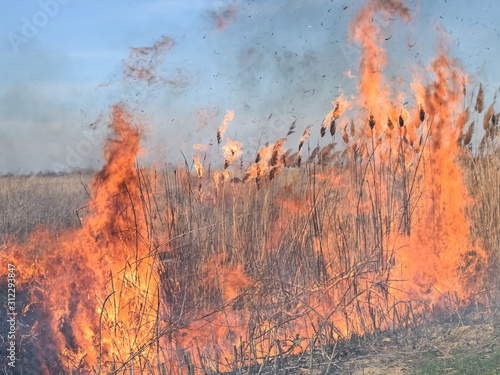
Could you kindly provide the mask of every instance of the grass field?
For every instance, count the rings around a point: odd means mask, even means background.
[[[454,202],[465,210],[458,215],[452,210],[453,220],[463,220],[470,231],[468,244],[481,249],[489,260],[479,265],[478,252],[463,251],[452,265],[452,271],[467,289],[449,289],[445,295],[436,295],[440,281],[436,274],[400,269],[406,266],[400,257],[410,257],[403,248],[424,245],[413,234],[430,228],[422,223],[434,214],[437,220],[431,225],[441,230],[426,237],[436,245],[444,241],[453,241],[453,234],[443,225],[449,220],[447,211],[434,204],[437,199],[446,203],[442,190],[434,191],[428,184],[436,178],[431,158],[418,162],[420,154],[397,147],[392,161],[380,155],[370,157],[370,138],[363,158],[348,143],[337,151],[331,144],[319,149],[304,148],[304,162],[285,165],[287,157],[292,160],[297,157],[280,150],[281,170],[271,177],[273,151],[258,157],[259,174],[244,183],[245,171],[235,165],[226,181],[207,166],[201,178],[189,165],[155,170],[132,166],[125,174],[130,181],[118,179],[117,193],[106,193],[103,209],[116,208],[115,214],[104,219],[113,223],[110,234],[132,252],[144,246],[157,258],[161,303],[168,312],[162,318],[166,327],[176,326],[163,344],[163,364],[171,369],[187,367],[236,371],[267,356],[273,358],[279,345],[279,353],[296,353],[334,341],[377,331],[408,329],[425,320],[435,308],[460,313],[478,302],[485,306],[496,299],[498,287],[498,228],[500,176],[496,136],[488,136],[480,153],[472,154],[468,145],[455,144],[453,162],[460,171],[466,191]],[[44,256],[60,252],[50,242],[64,243],[68,237],[80,237],[86,223],[93,220],[98,189],[107,190],[101,183],[107,182],[86,172],[59,176],[5,176],[0,179],[0,199],[7,208],[2,218],[2,233],[8,233],[27,243],[26,254],[36,251],[39,266],[44,268]],[[423,374],[476,365],[482,357],[477,355],[467,359],[432,360],[419,371]],[[173,344],[193,350],[192,357],[172,357],[170,349]],[[426,255],[433,257],[429,266],[448,261],[433,247]],[[496,356],[480,363],[492,372]],[[226,358],[219,358],[209,348],[215,344]],[[56,234],[55,240],[40,240],[47,231]],[[410,291],[410,298],[397,291],[403,287]],[[413,158],[413,163],[402,164],[405,158]],[[75,371],[75,361],[66,364]],[[402,276],[406,281],[391,281]],[[440,190],[447,187],[439,182]],[[116,309],[124,302],[116,302]]]
[[[70,227],[75,227],[80,224],[76,213],[79,208],[85,205],[88,199],[86,188],[93,173],[89,171],[57,176],[52,175],[24,176],[6,176],[0,177],[0,205],[2,209],[2,215],[0,219],[0,237],[4,238],[8,234],[25,240],[39,225],[43,225],[54,231]]]
[[[243,145],[224,136],[235,114],[228,110],[211,146],[197,145],[191,157],[179,165],[143,166],[136,164],[141,150],[141,125],[125,104],[112,105],[101,170],[54,176],[5,176],[0,179],[2,261],[16,266],[19,366],[22,373],[71,374],[159,374],[279,373],[292,356],[304,369],[324,373],[338,371],[353,344],[363,345],[383,358],[394,341],[391,332],[404,338],[399,349],[411,341],[411,334],[436,317],[447,317],[455,323],[446,334],[461,335],[467,315],[493,312],[500,296],[500,175],[499,116],[493,103],[486,107],[482,86],[470,83],[460,65],[441,48],[422,78],[411,83],[411,98],[393,90],[381,77],[387,56],[373,19],[390,15],[409,20],[409,9],[397,1],[369,2],[350,23],[349,31],[362,48],[357,96],[340,95],[320,126],[298,129],[295,120],[279,139],[271,139],[248,160],[241,159]],[[443,353],[400,371],[470,371],[476,365],[495,372],[496,352],[483,357],[479,351],[461,359],[443,347]],[[287,144],[285,138],[296,132],[303,135],[297,145]],[[426,339],[439,347],[437,336]],[[0,322],[1,330],[9,330],[7,322]]]

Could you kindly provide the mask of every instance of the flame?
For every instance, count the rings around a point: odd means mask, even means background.
[[[217,132],[217,136],[218,144],[220,144],[221,143],[225,133],[228,123],[233,120],[234,116],[234,111],[228,110],[224,118],[224,120]]]
[[[227,168],[232,162],[236,160],[240,157],[242,153],[241,148],[242,144],[240,142],[236,141],[231,141],[228,136],[226,143],[226,145],[222,147],[224,154],[225,161],[224,165],[224,169],[228,169]]]
[[[483,250],[473,245],[470,236],[468,219],[465,215],[466,208],[472,201],[466,188],[460,166],[456,161],[460,151],[456,141],[462,132],[466,121],[463,114],[454,122],[455,113],[460,113],[462,89],[460,82],[463,75],[462,69],[446,56],[446,51],[442,48],[440,53],[431,63],[430,68],[437,79],[425,87],[417,82],[412,85],[430,121],[426,130],[431,136],[429,150],[424,156],[430,166],[430,173],[425,175],[425,183],[432,203],[426,207],[419,207],[418,214],[421,218],[410,239],[410,247],[401,253],[402,260],[415,289],[419,289],[419,295],[423,295],[433,301],[437,300],[443,291],[456,290],[462,295],[468,295],[459,279],[472,269],[486,265],[486,256]],[[457,269],[462,269],[462,273],[457,273]],[[464,268],[466,262],[471,263]]]
[[[193,154],[192,156],[194,160],[196,172],[197,172],[198,178],[202,178],[203,174],[203,167],[201,163],[200,162],[200,156],[196,154]]]
[[[383,47],[383,33],[381,27],[375,25],[373,20],[375,12],[379,16],[386,22],[396,13],[406,21],[411,21],[410,11],[403,2],[398,0],[384,1],[369,0],[367,5],[360,10],[354,19],[349,23],[349,41],[356,40],[361,44],[361,56],[359,68],[358,97],[358,102],[361,107],[373,114],[376,122],[381,122],[385,114],[390,111],[391,103],[389,96],[389,88],[383,81],[383,70],[387,61],[386,51]]]
[[[304,132],[302,136],[299,141],[299,152],[302,148],[303,144],[307,138],[310,134],[310,127],[307,127]]]
[[[335,134],[335,122],[345,111],[349,107],[349,102],[341,95],[336,102],[332,102],[334,109],[329,113],[327,115],[321,126],[321,134],[323,137],[326,132],[327,127],[330,127],[330,132],[332,136]],[[301,144],[306,139],[303,135],[303,140],[301,137]]]
[[[228,179],[229,177],[229,173],[226,169],[222,172],[217,170],[215,171],[214,172],[214,180],[217,191],[218,190],[220,185],[225,183]]]
[[[109,125],[117,138],[108,140],[103,153],[107,163],[94,177],[91,183],[92,197],[89,202],[90,214],[83,222],[81,230],[64,232],[58,238],[43,230],[33,233],[29,243],[25,245],[11,243],[2,258],[18,264],[24,276],[23,284],[33,286],[32,309],[42,310],[49,324],[37,327],[36,332],[41,342],[52,342],[60,355],[59,359],[69,366],[97,363],[99,355],[97,349],[99,320],[102,315],[101,340],[102,367],[109,370],[114,357],[124,359],[137,350],[151,337],[148,333],[155,324],[154,315],[157,303],[156,282],[152,267],[152,260],[148,256],[148,248],[138,236],[145,224],[142,220],[142,202],[137,192],[139,184],[134,163],[139,150],[139,130],[131,125],[132,118],[121,106],[114,106],[112,120]],[[52,373],[49,348],[40,347],[40,363],[45,373]],[[103,308],[103,300],[114,291],[113,295]],[[144,315],[140,322],[135,317],[139,312]],[[37,255],[43,248],[44,254]]]
[[[193,147],[194,149],[199,151],[200,150],[206,150],[204,151],[208,150],[208,145],[196,144],[198,145],[193,145]]]
[[[243,183],[255,179],[258,185],[261,178],[267,176],[271,180],[280,172],[285,163],[284,156],[285,155],[282,150],[286,138],[281,138],[274,144],[264,146],[257,154],[256,160],[246,171],[243,178]]]

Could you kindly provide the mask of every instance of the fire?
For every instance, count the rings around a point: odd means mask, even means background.
[[[425,183],[432,202],[430,206],[419,208],[418,215],[422,217],[410,238],[410,248],[401,254],[415,287],[420,288],[420,292],[432,299],[437,299],[443,290],[458,290],[463,295],[468,294],[459,283],[460,276],[455,271],[460,268],[464,261],[471,262],[466,272],[485,264],[486,255],[482,249],[473,246],[469,233],[469,223],[465,215],[466,207],[472,202],[464,183],[460,167],[455,161],[460,152],[457,142],[464,128],[466,114],[460,115],[457,121],[453,121],[454,113],[461,113],[462,91],[460,83],[463,76],[461,68],[445,55],[445,51],[441,50],[439,54],[431,63],[431,68],[437,80],[425,87],[416,81],[413,86],[425,112],[427,122],[424,133],[431,134],[429,153],[422,156],[427,159],[431,172],[425,176]],[[442,98],[446,98],[446,105],[442,106]],[[418,108],[415,108],[415,117],[417,117]]]
[[[299,150],[300,152],[302,148],[305,141],[308,137],[310,134],[310,127],[307,127],[304,132],[302,136],[299,141]]]
[[[243,180],[244,182],[256,179],[257,186],[258,185],[262,177],[266,176],[271,180],[281,171],[285,161],[284,159],[285,155],[282,150],[286,138],[282,138],[272,145],[267,145],[258,151],[255,162],[248,168],[244,175]]]
[[[243,366],[264,363],[272,355],[303,352],[311,341],[335,340],[385,329],[398,329],[428,313],[431,306],[443,307],[453,293],[456,305],[472,297],[479,290],[488,260],[485,252],[471,239],[467,209],[472,202],[457,158],[464,152],[462,137],[471,114],[463,106],[466,74],[442,47],[425,75],[411,82],[412,95],[392,94],[383,73],[387,58],[382,39],[383,24],[395,15],[408,22],[412,16],[402,0],[371,1],[350,21],[349,39],[361,45],[358,94],[348,101],[341,94],[319,128],[322,138],[329,129],[332,143],[317,146],[301,168],[303,145],[312,132],[308,126],[300,139],[296,155],[284,149],[286,137],[261,148],[246,171],[232,170],[230,184],[228,167],[242,155],[240,142],[227,139],[223,149],[225,164],[218,170],[203,170],[198,153],[192,156],[199,180],[196,193],[189,168],[178,168],[158,183],[155,170],[136,168],[141,129],[123,106],[114,106],[109,126],[115,137],[108,139],[104,151],[106,165],[92,178],[89,211],[80,228],[56,234],[40,228],[25,245],[10,239],[0,257],[21,269],[21,289],[30,291],[25,313],[34,315],[37,322],[31,328],[39,343],[54,342],[54,347],[37,344],[38,362],[43,372],[79,371],[86,374],[142,372],[178,374],[200,372],[240,371]],[[234,112],[228,110],[216,135],[219,146]],[[337,131],[342,134],[341,146],[334,142]],[[478,95],[477,112],[482,112],[484,104]],[[201,144],[193,146],[196,151],[209,150]],[[214,199],[198,199],[204,193]],[[293,134],[294,122],[287,135]]]
[[[227,170],[225,170],[222,172],[216,170],[215,172],[214,170],[214,179],[216,190],[218,190],[220,185],[224,184],[227,181],[229,177],[229,171]]]
[[[199,151],[202,150],[207,151],[209,147],[207,146],[209,145],[196,144],[198,145],[193,145],[193,147],[194,149]]]
[[[81,230],[64,232],[58,238],[44,231],[35,232],[27,245],[11,243],[1,258],[20,265],[23,275],[23,285],[32,290],[32,309],[47,319],[42,330],[35,332],[41,342],[52,342],[60,355],[59,359],[68,367],[87,369],[87,364],[97,364],[100,358],[102,368],[109,370],[116,359],[124,360],[148,341],[155,322],[157,300],[155,275],[147,244],[139,237],[145,227],[141,199],[137,193],[139,186],[134,160],[139,152],[139,130],[131,125],[132,118],[121,106],[114,106],[110,127],[117,138],[108,140],[104,153],[107,163],[94,177],[91,183],[92,197],[89,202],[90,216],[83,220]],[[46,373],[53,373],[50,349],[42,346],[39,353],[41,370]],[[101,320],[101,357],[97,350]],[[139,312],[142,317],[140,321],[135,317]],[[104,300],[112,294],[105,306]]]
[[[359,92],[358,102],[361,107],[372,112],[376,121],[381,121],[386,113],[390,111],[391,107],[391,102],[389,96],[389,89],[383,80],[383,70],[387,60],[386,52],[383,46],[382,29],[373,20],[375,13],[379,16],[386,22],[396,14],[406,21],[411,21],[410,11],[403,2],[398,0],[394,1],[380,1],[370,0],[367,5],[360,10],[355,18],[350,22],[349,29],[349,37],[350,41],[355,40],[361,44],[361,57],[359,69],[358,93]]]
[[[224,169],[227,169],[229,165],[240,157],[242,153],[241,148],[242,144],[240,142],[236,141],[231,141],[228,136],[226,143],[226,145],[222,147],[224,154],[225,161],[224,165]]]
[[[336,125],[335,121],[342,115],[349,106],[349,102],[343,98],[342,94],[334,104],[332,101],[332,105],[334,105],[334,109],[326,116],[321,126],[321,137],[323,137],[326,133],[327,128],[329,128],[331,136],[334,136],[336,131]],[[302,144],[306,137],[303,136],[300,140]]]
[[[229,122],[233,120],[234,116],[234,111],[232,111],[228,110],[224,118],[224,120],[217,132],[217,140],[219,145],[222,141],[225,132]]]
[[[192,156],[194,160],[196,172],[197,172],[198,178],[202,178],[203,174],[203,167],[201,163],[200,162],[200,156],[196,154],[193,154]]]
[[[200,161],[200,155],[198,154],[193,154],[192,156],[194,161],[194,165],[198,176],[198,178],[202,178],[203,174],[203,166]],[[208,146],[206,145],[198,144],[193,146],[194,149],[199,151],[202,150],[206,151],[208,150]]]

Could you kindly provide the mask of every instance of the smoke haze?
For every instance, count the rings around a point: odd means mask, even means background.
[[[183,160],[180,151],[188,156],[194,144],[217,145],[216,132],[227,110],[235,110],[234,120],[228,125],[227,136],[242,143],[243,159],[253,159],[258,145],[275,142],[285,135],[291,123],[296,120],[297,132],[286,141],[285,148],[296,148],[301,133],[311,124],[310,145],[313,149],[318,141],[321,122],[343,90],[350,95],[355,87],[360,51],[359,45],[347,43],[348,24],[362,4],[349,1],[256,1],[215,2],[193,1],[188,4],[174,1],[110,2],[105,5],[92,1],[83,4],[69,2],[26,44],[19,45],[19,53],[15,52],[7,37],[1,46],[4,56],[0,89],[0,173],[23,173],[99,167],[102,162],[101,146],[111,105],[121,102],[130,107],[144,126],[145,162],[156,160],[178,163]],[[443,1],[432,4],[407,3],[415,17],[408,26],[398,19],[390,20],[388,35],[382,35],[390,58],[385,71],[387,76],[404,77],[396,82],[408,87],[412,76],[421,73],[406,70],[409,61],[419,61],[423,71],[438,46],[428,45],[436,33],[448,35],[452,48],[451,54],[462,60],[466,71],[472,74],[470,87],[475,88],[481,80],[489,96],[498,88],[500,69],[494,62],[498,57],[492,47],[499,39],[494,16],[497,3],[487,1],[482,9],[463,2]],[[40,6],[34,0],[13,8],[2,28],[3,34],[16,33],[22,36],[23,16],[29,20]],[[446,31],[436,31],[441,23]]]

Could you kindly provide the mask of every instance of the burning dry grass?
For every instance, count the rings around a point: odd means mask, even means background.
[[[336,153],[326,165],[320,158],[323,149],[299,168],[286,168],[272,179],[268,176],[242,184],[225,178],[216,185],[212,174],[200,177],[184,168],[152,170],[128,166],[124,175],[124,164],[115,152],[124,150],[120,138],[114,151],[108,146],[110,164],[92,179],[89,210],[82,218],[83,227],[54,237],[44,230],[34,231],[28,245],[7,245],[17,253],[16,263],[22,272],[26,322],[25,334],[33,340],[25,349],[39,352],[35,363],[24,358],[26,368],[34,364],[51,372],[86,373],[99,366],[107,373],[125,373],[130,370],[160,373],[239,371],[250,365],[258,367],[290,353],[307,353],[312,347],[326,353],[328,343],[382,330],[405,328],[417,324],[436,308],[460,308],[472,302],[486,303],[484,289],[497,285],[497,279],[489,278],[491,284],[483,284],[487,265],[480,249],[486,251],[491,266],[498,265],[498,181],[500,177],[495,139],[488,139],[484,153],[473,156],[467,148],[456,148],[467,187],[474,200],[467,198],[469,218],[449,207],[455,221],[461,217],[472,226],[471,241],[467,247],[456,241],[454,247],[463,250],[453,258],[443,252],[452,240],[446,211],[439,209],[444,200],[428,186],[434,176],[432,160],[423,158],[411,146],[397,148],[385,158],[373,151],[372,138]],[[56,301],[43,296],[44,291],[69,282],[67,292],[57,292],[57,298],[71,303],[51,313]],[[61,339],[55,347],[39,346],[53,335]],[[135,133],[124,124],[119,137],[133,137]],[[395,145],[404,145],[404,132],[394,134]],[[95,293],[95,303],[82,300],[87,293]],[[40,331],[39,325],[50,321],[51,328]],[[431,242],[431,250],[426,250],[422,241]],[[436,143],[422,142],[423,150]],[[114,122],[129,116],[116,114]],[[431,125],[422,138],[431,137]],[[464,238],[465,230],[452,226]],[[422,228],[429,232],[421,241]],[[435,216],[427,227],[428,214]],[[329,145],[323,148],[330,152],[336,148]],[[454,192],[441,183],[439,188]],[[230,169],[233,176],[243,173]],[[83,307],[87,318],[80,316]],[[81,332],[86,323],[89,331]]]
[[[139,126],[125,108],[115,105],[109,125],[116,136],[105,145],[106,164],[90,182],[91,197],[80,228],[65,231],[58,236],[44,230],[35,231],[25,243],[10,238],[0,256],[15,263],[20,272],[19,287],[24,293],[25,332],[34,343],[24,347],[22,366],[37,366],[46,373],[152,373],[163,374],[239,372],[273,363],[285,355],[307,353],[318,347],[331,366],[336,354],[327,345],[354,337],[415,326],[436,309],[462,309],[469,304],[486,304],[496,281],[489,277],[488,268],[498,265],[498,186],[496,118],[488,109],[487,132],[476,155],[469,151],[474,127],[465,127],[471,116],[478,121],[480,107],[471,114],[463,106],[463,73],[443,51],[431,62],[432,78],[411,84],[415,94],[411,109],[392,102],[382,74],[386,56],[372,24],[375,11],[388,18],[395,11],[408,20],[408,10],[398,2],[370,2],[351,24],[351,31],[363,46],[358,103],[350,103],[355,114],[343,114],[348,104],[339,100],[319,130],[323,138],[329,125],[334,138],[337,119],[342,129],[342,147],[333,142],[310,153],[306,141],[312,128],[304,131],[296,155],[284,150],[284,138],[261,149],[246,172],[236,167],[241,145],[228,139],[223,149],[226,161],[212,172],[195,153],[195,172],[189,166],[159,170],[138,167],[135,162],[139,150]],[[233,113],[229,110],[217,135],[217,153]],[[482,204],[482,199],[494,199],[496,203]]]

